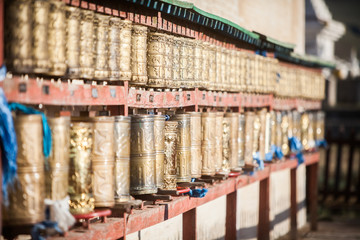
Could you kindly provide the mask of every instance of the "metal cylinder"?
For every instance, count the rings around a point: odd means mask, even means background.
[[[232,70],[231,70],[233,66],[232,67],[231,58],[231,50],[229,49],[225,49],[224,53],[225,55],[225,72],[223,73],[225,78],[223,84],[224,87],[226,91],[231,91],[231,76]]]
[[[301,116],[299,112],[297,111],[292,111],[292,122],[293,120],[292,127],[292,132],[293,136],[297,138],[299,141],[301,138],[301,130],[300,132],[301,125],[300,127],[301,123]]]
[[[161,115],[155,115],[154,118],[154,130],[155,148],[155,152],[156,156],[155,159],[156,163],[155,172],[155,176],[156,184],[157,188],[162,188],[164,181],[164,160],[165,156],[164,152],[165,144],[164,145],[165,131],[164,129],[165,125],[165,116]]]
[[[46,198],[53,200],[60,200],[65,198],[68,194],[68,184],[69,162],[70,133],[70,117],[57,117],[55,118],[48,118],[48,122],[51,129],[52,141],[52,150],[50,156],[48,160],[49,164],[49,170],[46,171],[45,179],[46,193]]]
[[[166,38],[165,43],[165,49],[164,60],[165,64],[164,69],[165,87],[171,88],[174,85],[173,81],[173,53],[174,37],[170,35],[165,35]]]
[[[254,124],[255,116],[254,112],[246,112],[245,115],[245,141],[244,156],[244,160],[245,164],[247,164],[252,165],[253,161],[253,144]]]
[[[238,135],[238,165],[239,167],[243,167],[244,165],[244,156],[245,138],[245,115],[243,114],[239,114],[239,118]]]
[[[69,205],[71,213],[75,214],[88,213],[93,211],[94,207],[94,200],[92,190],[92,168],[91,155],[93,144],[93,125],[89,122],[83,122],[87,120],[83,118],[72,118],[70,128],[70,152],[69,175],[69,186],[68,191],[70,198]]]
[[[178,122],[176,121],[166,121],[165,124],[165,146],[164,173],[164,183],[162,187],[162,189],[167,190],[176,190],[176,152],[177,138],[177,134]]]
[[[218,46],[216,48],[216,80],[215,89],[219,91],[222,90],[222,56],[222,51],[223,51],[222,47]]]
[[[148,81],[148,86],[155,87],[165,87],[165,45],[166,35],[161,33],[154,32],[150,32],[148,36],[147,51],[148,57],[147,61]]]
[[[194,46],[194,67],[193,65],[194,71],[194,78],[195,86],[197,87],[204,88],[203,84],[202,75],[202,48],[201,41],[199,40],[193,40],[195,41]]]
[[[119,60],[120,38],[120,18],[116,17],[112,17],[109,19],[108,40],[108,66],[109,74],[108,79],[111,80],[119,80],[120,76],[120,64]]]
[[[120,70],[120,76],[119,80],[126,81],[130,81],[132,76],[131,62],[132,50],[132,22],[128,20],[120,20],[120,30],[119,34],[120,44],[118,54],[117,52]]]
[[[230,165],[230,169],[235,169],[239,167],[238,164],[238,138],[239,118],[239,113],[233,112],[229,112],[224,115],[231,118],[230,131],[230,156],[229,160]]]
[[[216,53],[216,46],[212,44],[209,45],[209,50],[208,54],[209,58],[209,78],[208,89],[211,90],[216,90]]]
[[[316,135],[315,139],[319,141],[325,139],[325,113],[322,111],[318,111],[316,114],[316,125],[315,129]]]
[[[187,59],[187,64],[186,83],[185,88],[194,88],[196,87],[196,83],[194,80],[194,65],[195,43],[193,39],[185,39],[185,40],[187,43],[186,53]]]
[[[66,63],[66,54],[65,56],[66,48],[66,24],[63,24],[66,22],[65,13],[65,3],[60,1],[51,1],[50,4],[49,20],[48,27],[49,28],[48,37],[49,56],[50,62],[50,69],[49,74],[55,76],[64,76],[67,68]]]
[[[216,173],[215,166],[215,147],[216,141],[215,137],[216,117],[216,113],[214,112],[206,112],[202,113],[202,172],[201,170],[202,175],[208,175],[210,176],[215,174]]]
[[[115,145],[114,144],[115,156],[115,169],[114,173],[115,179],[115,202],[125,202],[130,200],[130,136],[131,128],[130,117],[120,116],[115,117],[114,131]]]
[[[176,164],[177,182],[191,182],[191,175],[190,171],[191,167],[190,158],[191,158],[190,151],[191,142],[190,133],[190,114],[176,114],[173,119],[178,122],[177,130],[177,134],[176,157]]]
[[[209,48],[210,44],[207,42],[202,42],[202,78],[202,87],[206,89],[208,89],[209,85],[209,67],[210,61],[209,54]]]
[[[95,40],[95,64],[94,79],[101,80],[107,80],[109,76],[108,59],[108,32],[110,16],[99,14],[95,14],[94,22]]]
[[[308,138],[309,148],[311,149],[315,148],[315,136],[316,132],[314,131],[315,125],[314,119],[314,115],[311,111],[308,115],[309,115],[309,121],[308,134]]]
[[[95,34],[94,27],[94,17],[95,15],[93,11],[87,10],[81,10],[80,33],[80,62],[79,60],[80,66],[80,78],[93,79],[94,77],[94,67],[95,63],[94,44],[95,39],[94,38]]]
[[[5,21],[7,25],[5,29],[5,37],[6,37],[4,42],[5,46],[4,48],[7,67],[11,70],[18,73],[28,73],[32,72],[33,68],[32,51],[32,0],[15,0],[7,3],[8,5],[4,13],[5,15]]]
[[[180,78],[181,80],[180,73],[180,62],[181,56],[180,54],[181,38],[177,37],[174,37],[173,54],[173,83],[172,87],[177,88],[179,88],[181,83]]]
[[[130,83],[134,85],[146,85],[148,80],[147,71],[147,42],[148,28],[144,26],[137,25],[133,25],[132,31],[131,50],[131,61],[132,79]]]
[[[257,113],[257,114],[259,118],[260,127],[259,132],[259,139],[258,143],[259,147],[259,156],[260,160],[264,160],[265,158],[266,148],[266,144],[265,140],[266,136],[266,109],[262,109],[262,110]]]
[[[269,153],[271,149],[271,145],[272,131],[272,114],[269,112],[266,113],[265,122],[265,140],[264,138],[265,144],[265,154]]]
[[[32,17],[33,15],[32,28],[32,55],[34,63],[34,67],[33,71],[36,73],[44,74],[49,72],[50,66],[49,52],[48,39],[48,30],[49,24],[48,26],[49,14],[50,2],[45,0],[35,0],[33,3],[33,12]]]
[[[191,141],[190,139],[191,145],[190,149],[191,153],[191,170],[190,170],[192,179],[193,178],[197,178],[201,177],[202,160],[201,147],[202,134],[201,131],[201,113],[199,112],[188,112],[190,115],[190,135]]]
[[[45,208],[44,201],[45,193],[44,170],[44,158],[42,148],[42,122],[41,115],[26,115],[15,117],[14,122],[17,139],[18,148],[17,161],[17,181],[12,187],[8,187],[9,201],[9,206],[3,206],[3,213],[2,213],[4,225],[18,225],[33,224],[45,220]]]
[[[133,115],[131,118],[131,143],[130,147],[131,151],[130,160],[130,193],[136,195],[157,193],[155,172],[156,166],[155,148],[154,139],[154,115]]]
[[[230,172],[230,132],[231,118],[227,116],[224,116],[223,119],[223,128],[222,147],[223,151],[222,158],[222,167],[221,171],[226,173]]]
[[[271,133],[270,142],[270,146],[277,145],[276,142],[277,125],[276,122],[277,122],[276,119],[276,113],[273,111],[271,111],[270,114],[270,125]]]
[[[215,134],[215,156],[214,160],[215,170],[216,172],[220,172],[222,168],[222,162],[223,156],[222,158],[223,150],[222,142],[223,132],[223,123],[224,113],[222,112],[218,112],[216,113],[215,126],[215,130],[214,128]]]
[[[286,113],[282,115],[281,124],[281,145],[282,151],[284,155],[288,155],[290,148],[289,150],[288,138],[289,120],[288,114]]]
[[[65,7],[66,11],[66,54],[67,72],[67,76],[74,78],[79,77],[80,73],[80,9],[76,7],[67,6]]]
[[[186,87],[188,78],[187,73],[188,75],[188,66],[189,68],[188,61],[188,53],[189,43],[187,39],[182,37],[177,39],[179,40],[179,78],[178,82],[180,87],[182,88]]]

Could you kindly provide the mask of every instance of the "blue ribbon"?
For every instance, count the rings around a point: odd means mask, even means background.
[[[289,137],[289,142],[291,151],[296,154],[296,158],[298,159],[298,165],[304,163],[304,159],[302,151],[303,147],[300,141],[300,140],[295,137],[291,137],[290,139]]]
[[[274,145],[272,145],[271,148],[271,152],[273,152],[275,157],[278,159],[282,159],[284,155],[282,151],[281,147]]]
[[[201,198],[205,197],[207,192],[208,192],[208,189],[207,188],[203,188],[201,189],[195,189],[191,190],[187,193],[185,193],[191,197],[200,198]]]
[[[324,147],[322,148],[327,148],[328,146],[327,141],[324,139],[320,140],[316,140],[315,143],[317,148]]]
[[[259,165],[259,169],[262,170],[264,169],[264,161],[260,159],[260,155],[259,152],[257,152],[253,154],[253,158],[257,163]]]
[[[8,196],[7,187],[12,186],[14,182],[17,175],[17,153],[18,149],[14,124],[10,109],[6,98],[2,88],[0,88],[0,137],[1,141],[0,141],[2,164],[2,186],[3,202],[5,206],[8,206]]]
[[[2,65],[0,69],[0,81],[3,81],[5,79],[7,71],[7,69],[5,65]]]
[[[170,120],[170,116],[166,114],[165,117],[165,121],[166,121]]]
[[[44,236],[46,237],[40,235],[40,231],[49,228],[54,229],[57,233],[62,234],[63,234],[63,232],[59,227],[57,223],[58,222],[47,221],[49,220],[39,223],[35,224],[32,229],[31,231],[31,235],[32,239],[37,240],[46,240],[47,236]]]

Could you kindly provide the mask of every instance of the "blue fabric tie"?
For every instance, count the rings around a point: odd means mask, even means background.
[[[259,169],[262,170],[264,169],[264,161],[260,159],[260,155],[259,152],[257,152],[253,154],[253,158],[257,163],[259,165]]]
[[[46,228],[54,229],[57,233],[62,234],[63,234],[63,231],[59,228],[57,223],[56,222],[48,221],[49,220],[39,223],[35,224],[32,229],[31,232],[31,236],[33,240],[47,240],[45,239],[49,236],[45,236],[45,237],[40,235],[40,231],[43,230],[48,229]]]
[[[207,188],[203,188],[201,189],[195,189],[191,190],[187,193],[185,193],[191,197],[200,198],[201,198],[205,197],[207,192],[208,192],[208,189]]]
[[[322,148],[327,148],[328,146],[327,141],[324,139],[320,140],[316,140],[315,143],[317,148],[324,147]]]
[[[300,141],[300,140],[295,137],[290,137],[292,138],[289,138],[290,147],[291,151],[292,152],[296,154],[296,158],[298,159],[298,165],[304,163],[304,159],[302,151],[303,147]]]

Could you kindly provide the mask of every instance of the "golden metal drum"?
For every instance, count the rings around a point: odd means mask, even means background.
[[[173,83],[171,87],[178,88],[180,87],[181,82],[180,71],[181,73],[180,66],[180,62],[181,56],[180,54],[181,38],[177,37],[174,37],[173,54]]]
[[[71,213],[75,214],[88,213],[94,211],[94,200],[92,190],[92,167],[91,156],[93,144],[93,124],[89,122],[88,123],[86,118],[72,118],[70,128],[70,152],[69,175],[69,187],[68,191],[70,198],[69,205]]]
[[[225,56],[225,71],[223,73],[225,78],[224,79],[223,86],[226,91],[231,91],[231,69],[233,66],[231,64],[231,50],[225,48],[224,52]]]
[[[165,146],[164,175],[164,183],[162,187],[162,189],[167,190],[176,190],[177,185],[176,184],[176,152],[177,138],[177,134],[178,122],[176,121],[166,121],[165,124]]]
[[[208,89],[211,90],[216,90],[216,46],[212,44],[210,44],[209,47],[209,80]]]
[[[191,153],[191,170],[190,170],[192,179],[193,178],[197,178],[201,177],[202,162],[201,145],[202,138],[201,125],[201,113],[199,112],[186,112],[190,114],[190,131],[191,145],[190,149]]]
[[[49,74],[55,76],[64,76],[66,72],[67,67],[66,62],[66,28],[65,7],[65,3],[60,1],[51,1],[50,4],[49,21],[48,26],[49,30],[48,35],[48,41],[50,65],[50,69]]]
[[[223,151],[223,144],[222,146],[223,139],[222,141],[223,135],[223,123],[224,113],[222,112],[218,112],[216,113],[215,126],[215,130],[214,128],[215,134],[215,159],[214,157],[215,172],[220,172],[222,168],[222,164],[223,156],[222,157]]]
[[[164,69],[165,87],[171,88],[174,85],[173,80],[173,53],[174,37],[170,35],[165,35],[166,40],[165,41],[165,49],[164,60],[165,64]]]
[[[130,147],[131,151],[130,160],[130,193],[136,195],[157,193],[155,172],[156,170],[155,142],[154,133],[154,115],[132,115],[131,118],[131,143]]]
[[[227,69],[226,64],[227,66],[227,61],[226,49],[225,47],[221,47],[221,79],[220,84],[221,82],[221,89],[219,89],[223,91],[227,90],[227,86],[226,82],[227,80],[226,75]]]
[[[221,63],[222,53],[222,47],[218,46],[216,46],[216,75],[215,86],[215,90],[219,90],[218,91],[222,90],[221,83],[222,85],[222,67]]]
[[[132,78],[130,83],[134,85],[146,85],[148,80],[147,65],[147,42],[148,28],[144,26],[137,25],[133,25],[132,31],[131,50],[131,62]]]
[[[282,151],[285,156],[289,154],[290,148],[289,150],[288,138],[289,120],[288,113],[287,115],[286,113],[282,115],[281,126],[281,145]]]
[[[206,112],[202,113],[202,169],[201,171],[202,175],[209,175],[207,176],[215,175],[216,172],[215,167],[215,147],[216,141],[215,137],[216,117],[216,113],[214,112]]]
[[[109,19],[108,40],[108,64],[109,74],[108,79],[111,80],[119,80],[120,76],[120,64],[119,60],[120,40],[120,18],[116,17],[112,17]]]
[[[265,154],[269,153],[271,149],[271,145],[272,131],[272,116],[271,112],[267,112],[266,114],[265,127],[265,140],[264,138],[265,144]]]
[[[34,224],[43,221],[45,218],[45,208],[44,201],[45,193],[44,170],[44,158],[42,148],[42,143],[43,139],[42,132],[42,122],[41,115],[26,115],[15,117],[14,121],[18,147],[17,162],[17,180],[12,187],[8,187],[9,200],[9,205],[2,208],[3,210],[2,216],[4,225],[17,225]]]
[[[188,66],[188,50],[189,46],[188,42],[186,38],[180,37],[179,39],[178,37],[179,51],[179,78],[178,83],[181,88],[182,88],[186,87],[187,83],[187,79],[188,68],[191,66]]]
[[[287,112],[289,124],[288,131],[288,138],[294,137],[293,136],[293,116],[291,111],[290,111],[288,112]]]
[[[246,112],[245,115],[245,139],[244,156],[244,160],[245,164],[252,165],[253,163],[253,141],[254,127],[255,113],[253,112]]]
[[[293,120],[292,127],[292,132],[293,136],[297,138],[299,141],[301,138],[301,120],[301,116],[299,112],[297,111],[292,111],[292,122]]]
[[[115,143],[114,147],[115,153],[115,202],[123,202],[131,200],[130,199],[130,141],[131,121],[131,117],[120,116],[116,116],[115,119],[114,131]]]
[[[97,117],[94,117],[90,119],[93,123],[93,145],[91,159],[92,157],[93,181],[93,193],[95,201],[95,207],[111,207],[115,205],[114,199],[114,195],[115,191],[114,186],[115,182],[114,173],[115,158],[114,143],[114,117],[101,116]]]
[[[190,114],[176,114],[173,119],[178,122],[177,131],[176,157],[176,164],[177,182],[191,182],[191,175],[190,171],[191,167],[190,158],[191,158],[190,149],[191,144],[190,131]]]
[[[33,11],[32,6],[32,0],[15,0],[8,3],[7,1],[8,5],[4,13],[5,15],[5,22],[6,22],[4,48],[7,67],[11,70],[18,73],[28,73],[32,72],[33,68],[32,51],[32,15]]]
[[[194,71],[194,78],[195,86],[197,87],[204,88],[203,84],[202,73],[202,48],[201,41],[199,40],[193,40],[194,42],[194,63],[193,67]]]
[[[110,16],[99,14],[95,14],[94,22],[95,40],[95,64],[94,79],[101,80],[107,80],[109,76],[108,59],[108,32]]]
[[[271,133],[270,142],[270,146],[277,145],[276,141],[277,131],[277,120],[276,118],[277,114],[273,111],[271,111],[270,114],[270,123]]]
[[[165,129],[164,131],[165,123],[165,116],[161,115],[155,115],[154,118],[154,128],[155,148],[156,159],[155,176],[156,184],[157,188],[162,188],[164,181],[164,160],[165,156],[164,152],[165,144],[164,146],[165,134]]]
[[[230,169],[235,169],[239,167],[238,154],[238,140],[239,120],[239,113],[233,112],[229,112],[224,115],[231,118],[230,131],[230,157],[229,159]]]
[[[94,43],[95,39],[94,18],[95,15],[93,11],[87,10],[81,10],[80,33],[80,55],[79,60],[80,66],[80,78],[93,79],[95,71],[94,68],[95,64]]]
[[[120,76],[119,80],[126,81],[132,80],[131,79],[132,75],[131,62],[131,58],[132,30],[132,22],[128,20],[120,20],[120,34],[119,32],[120,46],[119,51],[117,52],[120,70]]]
[[[33,3],[33,11],[32,16],[33,14],[32,36],[32,54],[34,66],[33,72],[38,73],[44,74],[49,72],[50,66],[49,56],[48,35],[48,27],[50,2],[46,0],[35,0]]]
[[[155,87],[165,87],[165,45],[166,35],[161,33],[150,32],[148,36],[147,52],[148,52],[147,66],[148,76],[148,86]]]
[[[229,49],[230,65],[229,75],[228,82],[229,86],[228,90],[231,91],[236,91],[236,67],[237,69],[236,62],[236,50],[232,50],[234,49],[230,50]]]
[[[309,119],[308,136],[308,144],[310,149],[316,148],[315,147],[315,136],[316,132],[314,131],[315,125],[314,115],[311,111],[308,115],[309,115]]]
[[[69,164],[70,130],[70,117],[57,117],[55,118],[48,118],[48,122],[51,129],[52,141],[52,150],[50,156],[48,160],[49,164],[49,170],[45,174],[46,198],[53,200],[60,200],[65,198],[68,194],[68,182]]]
[[[324,140],[325,138],[325,113],[323,111],[319,111],[316,113],[315,128],[315,139],[318,140]]]
[[[185,40],[187,43],[186,53],[187,57],[187,64],[186,83],[185,88],[195,88],[196,84],[194,80],[194,65],[195,43],[193,39],[185,39]]]
[[[243,167],[244,165],[244,156],[245,138],[245,115],[243,114],[239,114],[239,118],[238,135],[238,165],[239,167]]]
[[[259,150],[259,156],[260,160],[264,160],[265,159],[266,147],[265,137],[266,133],[266,109],[261,109],[257,114],[257,115],[259,118],[260,125],[258,142]]]
[[[210,62],[209,55],[210,55],[209,51],[210,45],[208,42],[202,42],[202,80],[202,87],[206,89],[208,89],[209,83],[209,70]]]
[[[223,119],[223,128],[222,147],[223,151],[222,156],[222,165],[221,172],[227,173],[230,172],[230,132],[231,118],[226,116],[224,116]]]
[[[79,77],[80,73],[80,9],[76,7],[67,6],[65,7],[66,11],[66,55],[67,71],[67,75],[72,78]]]

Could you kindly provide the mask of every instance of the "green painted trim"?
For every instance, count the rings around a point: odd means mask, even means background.
[[[273,38],[266,36],[266,40],[271,43],[281,46],[285,48],[292,49],[294,49],[296,45],[291,43],[283,42]]]

